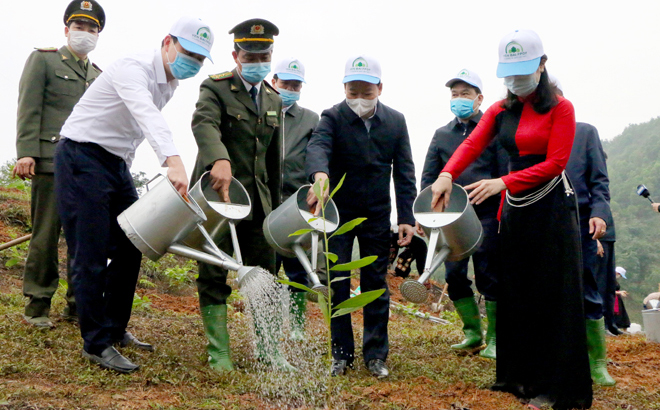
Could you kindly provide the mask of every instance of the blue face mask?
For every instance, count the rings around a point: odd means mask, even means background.
[[[241,70],[241,74],[244,79],[250,83],[256,84],[264,80],[271,70],[271,62],[265,62],[263,63],[241,63],[242,68]]]
[[[192,57],[186,55],[177,51],[177,56],[173,62],[169,63],[169,55],[166,54],[168,59],[168,65],[170,66],[170,70],[174,78],[181,80],[193,77],[199,72],[203,64],[203,63],[196,59]]]
[[[286,89],[280,88],[278,91],[282,100],[283,107],[287,107],[292,105],[297,101],[299,100],[300,96],[300,92],[291,91]]]
[[[474,100],[462,98],[455,98],[450,101],[450,105],[452,113],[454,113],[458,118],[463,119],[469,118],[470,116],[474,114]]]

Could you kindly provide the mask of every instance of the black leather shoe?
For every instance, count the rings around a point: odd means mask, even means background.
[[[131,373],[139,369],[139,366],[134,364],[129,360],[118,352],[114,347],[110,346],[103,351],[100,356],[90,354],[83,349],[82,356],[90,361],[98,364],[103,368],[111,369],[120,373],[124,373],[126,374]]]
[[[123,337],[123,338],[119,343],[120,347],[125,347],[129,346],[143,350],[153,352],[155,348],[150,344],[139,341],[138,339],[129,332],[126,332]]]
[[[341,360],[333,359],[331,370],[331,376],[334,377],[341,375],[343,375],[346,373],[348,368],[353,368],[353,364],[348,362],[347,360]]]
[[[377,359],[372,359],[367,363],[367,367],[371,374],[379,379],[381,379],[389,376],[389,370],[387,366],[383,360]]]
[[[613,325],[612,325],[607,328],[607,329],[613,336],[617,336],[623,334],[623,333],[617,326]]]

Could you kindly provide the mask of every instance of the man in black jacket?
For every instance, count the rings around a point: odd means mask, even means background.
[[[414,169],[408,133],[404,115],[377,101],[382,89],[380,64],[374,59],[362,55],[348,59],[346,64],[344,82],[346,100],[323,112],[319,124],[312,135],[307,149],[306,172],[313,181],[323,184],[329,178],[330,189],[336,187],[341,178],[346,175],[343,185],[333,198],[339,211],[341,221],[346,222],[359,217],[368,219],[348,233],[332,238],[329,244],[330,251],[338,256],[337,264],[350,262],[354,238],[359,241],[361,257],[376,255],[376,261],[361,269],[360,284],[363,292],[385,289],[385,293],[364,308],[363,355],[369,371],[378,378],[388,377],[389,371],[385,363],[389,351],[388,339],[389,295],[386,278],[389,249],[389,237],[391,206],[390,189],[391,174],[394,178],[399,230],[399,246],[409,245],[414,233],[412,207],[416,195]],[[333,376],[345,373],[347,367],[351,367],[354,359],[354,343],[350,315],[343,315],[332,320]],[[332,283],[334,306],[349,298],[350,284],[348,279]],[[313,207],[318,203],[311,189],[307,204]]]
[[[479,108],[483,100],[482,83],[476,72],[467,69],[463,69],[445,84],[451,91],[451,110],[456,116],[451,122],[436,131],[428,150],[422,176],[421,188],[423,189],[435,182],[447,162],[461,143],[468,138],[483,115]],[[485,297],[488,320],[487,337],[487,347],[481,351],[480,356],[492,359],[496,358],[496,342],[495,330],[497,269],[496,271],[498,221],[497,216],[501,195],[496,195],[474,207],[484,229],[484,240],[478,251],[472,255],[476,288]],[[450,346],[455,350],[473,352],[483,348],[483,339],[479,310],[471,287],[472,283],[468,277],[468,258],[455,262],[445,262],[447,284],[449,296],[463,322],[464,339],[461,343]],[[508,156],[495,139],[478,159],[469,166],[455,182],[462,186],[486,179],[498,178],[507,174]]]

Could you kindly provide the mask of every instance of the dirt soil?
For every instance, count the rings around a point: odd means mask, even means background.
[[[400,373],[395,377],[379,381],[370,378],[366,372],[352,372],[340,393],[343,409],[445,409],[478,410],[525,409],[523,405],[510,395],[489,390],[473,373],[485,372],[494,376],[494,363],[475,358],[457,358],[444,347],[459,340],[460,332],[458,326],[430,338],[436,327],[427,321],[393,313],[390,324],[392,344],[389,362]],[[196,372],[190,380],[160,382],[146,370],[129,380],[127,388],[114,388],[110,372],[103,372],[103,382],[78,385],[44,366],[37,366],[31,373],[0,366],[0,409],[66,409],[79,408],[102,409],[150,409],[217,408],[260,409],[281,408],[274,399],[264,397],[248,386],[225,394],[221,389],[217,394],[226,405],[215,405],[207,400],[192,407],[186,404],[199,393],[199,388],[212,389],[218,383],[235,383]],[[594,409],[618,409],[637,410],[660,409],[660,344],[647,342],[642,335],[625,335],[617,337],[608,337],[608,370],[617,381],[617,387],[607,389],[594,387]],[[182,326],[199,319],[198,297],[170,295],[159,289],[139,289],[138,294],[149,297],[151,313],[137,319],[137,327],[148,327],[152,317],[164,314],[171,318],[172,326]],[[415,370],[415,360],[427,361],[436,360],[438,356],[447,361],[457,361],[457,367],[451,372],[465,372],[466,381],[455,375],[444,377]],[[22,283],[20,270],[0,266],[0,295],[19,294]],[[392,301],[407,305],[397,289],[403,279],[389,276]],[[17,313],[0,316],[0,332],[5,331],[19,317]],[[322,322],[319,309],[312,305],[308,313],[310,327]],[[15,235],[15,226],[9,231],[0,219],[0,244],[10,240],[10,234]],[[28,389],[34,392],[30,399],[12,400],[13,394]],[[184,331],[198,338],[194,349],[200,350],[202,336],[193,326]],[[420,311],[438,315],[431,310],[435,298],[419,307]],[[353,314],[354,328],[361,328],[362,313]],[[0,209],[17,205],[9,200],[0,198]],[[425,357],[414,357],[415,348],[419,349]],[[407,333],[419,338],[406,342]],[[91,366],[87,371],[93,373],[102,371]],[[242,310],[239,300],[234,305],[238,312]],[[192,362],[205,370],[205,363]],[[324,408],[301,405],[303,409]],[[74,328],[70,333],[74,338],[77,332]],[[449,371],[440,367],[437,372]],[[65,254],[62,241],[61,255]],[[85,399],[80,399],[83,389]]]

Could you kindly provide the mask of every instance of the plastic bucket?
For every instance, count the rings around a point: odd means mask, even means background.
[[[204,214],[193,198],[184,199],[178,192],[167,178],[159,174],[147,184],[149,191],[118,216],[118,223],[129,239],[137,248],[151,260],[156,261],[166,253],[170,245],[184,238],[196,228],[197,224],[207,220]],[[148,185],[155,181],[152,185]]]
[[[642,313],[644,331],[648,340],[655,342],[660,343],[660,309],[651,309],[647,310],[643,310]]]

